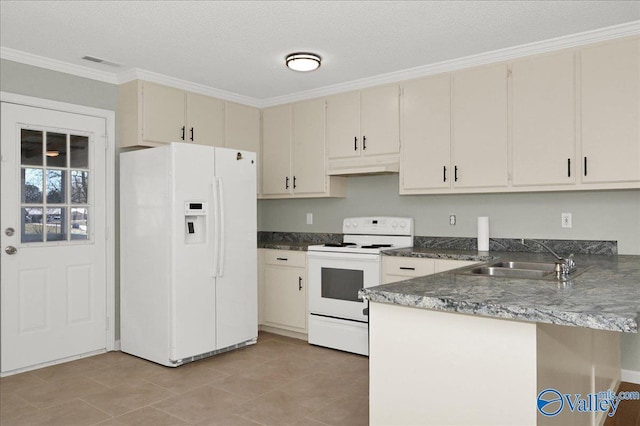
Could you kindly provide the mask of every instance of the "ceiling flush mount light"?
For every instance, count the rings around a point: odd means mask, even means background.
[[[321,58],[318,54],[303,52],[298,52],[290,54],[286,58],[286,63],[287,67],[291,69],[296,71],[305,72],[312,71],[320,67],[321,63]]]

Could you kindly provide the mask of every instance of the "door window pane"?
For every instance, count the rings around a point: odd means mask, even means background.
[[[61,204],[66,202],[66,172],[62,170],[47,170],[47,178],[46,182],[47,194],[47,203],[54,204]]]
[[[27,168],[21,168],[21,187],[22,185],[21,194],[21,201],[24,203],[43,203],[43,198],[42,194],[43,190],[43,169]]]
[[[71,240],[88,240],[88,208],[71,208]]]
[[[67,135],[63,134],[47,132],[46,137],[46,147],[47,167],[67,167]]]
[[[21,129],[21,165],[42,166],[43,164],[43,157],[42,153],[43,147],[43,132],[25,129]]]
[[[71,204],[88,204],[88,177],[89,173],[85,171],[75,170],[71,170]]]
[[[79,168],[88,168],[88,152],[89,150],[88,137],[75,135],[70,135],[70,167]]]
[[[21,240],[23,243],[38,242],[43,242],[43,212],[42,208],[35,208],[27,207],[21,209]]]
[[[47,213],[46,222],[47,235],[46,240],[49,241],[58,241],[67,239],[66,224],[66,208],[46,208]]]

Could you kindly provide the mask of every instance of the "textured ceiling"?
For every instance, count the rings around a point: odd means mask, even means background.
[[[116,74],[137,68],[257,99],[264,100],[519,45],[640,20],[640,1],[291,1],[36,1],[2,1],[0,5],[0,45],[4,47]],[[316,52],[323,57],[323,65],[319,70],[306,74],[297,73],[284,68],[285,54],[300,50]],[[121,64],[120,69],[80,60],[85,54]]]

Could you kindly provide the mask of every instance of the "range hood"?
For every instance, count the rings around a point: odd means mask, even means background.
[[[356,165],[332,169],[327,172],[328,175],[337,176],[367,175],[373,175],[397,173],[399,172],[399,163],[391,163],[389,164],[382,164],[355,166]]]
[[[399,172],[399,154],[392,155],[370,156],[364,157],[364,156],[353,158],[333,159],[328,161],[328,168],[327,175],[335,176],[369,175],[390,174]]]

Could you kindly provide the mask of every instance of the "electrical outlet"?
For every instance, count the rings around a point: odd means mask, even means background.
[[[453,226],[456,225],[456,215],[454,214],[450,214],[449,217],[449,224]]]
[[[306,216],[306,224],[309,225],[313,224],[313,214],[311,213],[307,213]]]
[[[572,228],[572,214],[570,213],[561,213],[561,224],[562,228]]]

